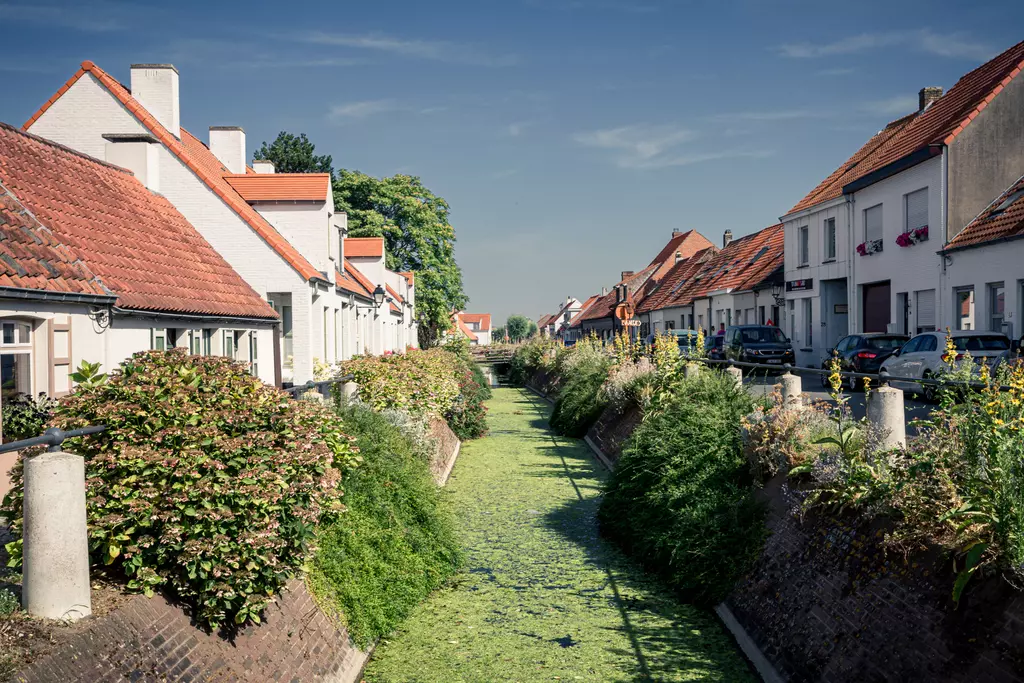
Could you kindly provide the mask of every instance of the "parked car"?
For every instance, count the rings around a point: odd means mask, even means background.
[[[946,337],[946,332],[927,332],[914,337],[884,361],[881,368],[894,377],[921,379],[936,379],[946,371],[947,366],[944,360]],[[1009,358],[1011,341],[1005,334],[975,331],[956,331],[950,333],[957,352],[956,360],[961,360],[967,352],[978,366],[984,362],[994,366]],[[892,385],[921,395],[927,400],[935,400],[938,389],[933,385],[910,381],[891,381]]]
[[[747,362],[781,366],[795,363],[795,355],[791,342],[778,327],[763,325],[744,325],[742,326],[732,326],[726,329],[724,337],[724,354],[726,359]]]
[[[899,334],[866,333],[862,334],[849,335],[839,340],[834,349],[828,349],[826,359],[822,364],[822,370],[829,370],[832,356],[834,352],[840,359],[841,370],[845,372],[876,373],[880,370],[882,363],[896,351],[910,340],[910,336]],[[844,378],[848,389],[855,390],[859,387],[856,378]],[[830,387],[828,374],[821,374],[821,385],[826,388]]]
[[[682,329],[670,329],[661,333],[675,338],[681,354],[685,354],[690,349],[696,347],[698,334],[696,330]],[[654,340],[657,335],[656,333],[651,333],[645,338],[644,343],[647,347],[653,346]]]
[[[706,338],[706,353],[708,358],[712,360],[725,360],[724,345],[725,335],[714,335]]]

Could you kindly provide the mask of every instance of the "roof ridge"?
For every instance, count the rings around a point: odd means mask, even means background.
[[[90,155],[57,142],[34,134],[2,121],[0,121],[0,128],[5,129],[22,136],[29,138],[36,142],[49,146],[91,162],[119,171],[128,175],[135,176],[132,171],[123,167]]]

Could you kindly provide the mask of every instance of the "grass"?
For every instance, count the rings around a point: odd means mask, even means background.
[[[708,611],[679,603],[669,590],[599,537],[595,520],[604,473],[581,442],[550,436],[545,405],[521,389],[496,389],[490,405],[490,435],[465,445],[445,494],[452,499],[466,560],[454,586],[437,592],[415,610],[394,635],[381,642],[364,676],[367,683],[489,683],[497,681],[754,681],[732,641]]]

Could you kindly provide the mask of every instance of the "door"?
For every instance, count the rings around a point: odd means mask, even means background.
[[[883,333],[888,331],[888,326],[891,320],[891,290],[890,283],[888,282],[863,285],[862,289],[863,295],[863,332],[868,333],[876,332]]]

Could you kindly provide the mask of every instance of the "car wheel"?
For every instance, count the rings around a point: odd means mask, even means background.
[[[938,397],[937,386],[930,384],[921,384],[921,394],[924,400],[930,403],[936,402]],[[929,380],[933,379],[933,375],[927,371],[923,374],[923,379]]]

